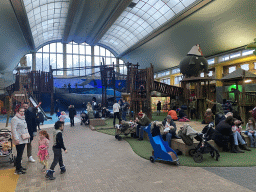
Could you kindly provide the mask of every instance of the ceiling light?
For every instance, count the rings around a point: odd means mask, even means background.
[[[244,81],[246,83],[252,82],[251,81],[253,80],[249,79]]]

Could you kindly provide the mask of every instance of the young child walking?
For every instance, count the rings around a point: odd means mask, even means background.
[[[64,130],[64,122],[60,121],[57,121],[54,126],[55,128],[55,130],[53,132],[53,143],[54,141],[53,148],[54,157],[53,161],[49,170],[47,170],[47,173],[45,177],[51,179],[49,180],[53,180],[56,178],[54,177],[53,176],[55,166],[59,163],[60,168],[61,170],[61,174],[65,173],[66,171],[65,167],[63,163],[62,153],[61,149],[63,149],[67,154],[67,149],[65,148],[62,135],[62,131]]]
[[[66,116],[65,117],[66,113],[63,111],[62,111],[60,116],[58,117],[59,119],[59,121],[64,122],[65,122]]]
[[[39,132],[38,150],[38,154],[37,154],[39,158],[40,163],[44,165],[43,169],[42,167],[42,172],[46,172],[47,169],[48,171],[48,163],[49,155],[48,151],[49,145],[49,133],[48,135],[47,131],[43,130]]]

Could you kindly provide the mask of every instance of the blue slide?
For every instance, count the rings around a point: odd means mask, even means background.
[[[164,161],[175,162],[177,166],[178,164],[179,166],[179,159],[176,152],[172,149],[171,149],[166,141],[164,141],[160,135],[158,135],[154,137],[152,137],[151,130],[151,124],[147,127],[143,129],[148,133],[148,136],[150,140],[150,142],[154,151],[154,155],[150,157],[150,160],[153,164],[155,161],[156,160],[160,160]],[[176,154],[176,158],[177,159],[173,160],[170,154],[168,153],[172,152],[175,156]]]

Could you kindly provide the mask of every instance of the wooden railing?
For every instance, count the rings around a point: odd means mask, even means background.
[[[241,106],[255,106],[256,104],[256,92],[242,92],[238,93],[238,99],[237,103]],[[232,93],[228,92],[224,92],[223,94],[223,98],[229,100],[235,101],[235,96],[233,92],[233,96],[231,96]]]
[[[174,86],[159,82],[155,81],[154,80],[153,86],[153,90],[161,93],[167,94],[169,96],[178,96],[182,94],[183,90],[183,88]]]

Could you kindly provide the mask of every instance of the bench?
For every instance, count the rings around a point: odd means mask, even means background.
[[[94,127],[97,126],[102,126],[106,125],[105,120],[106,119],[96,118],[94,119],[90,119],[90,125]]]

